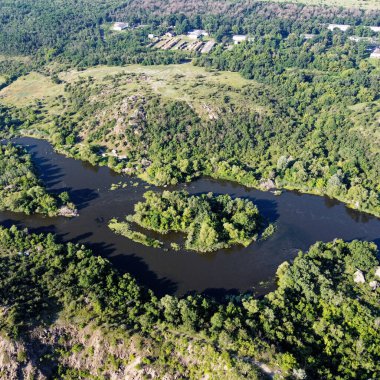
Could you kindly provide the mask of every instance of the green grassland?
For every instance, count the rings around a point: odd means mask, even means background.
[[[9,106],[24,107],[33,104],[37,101],[48,101],[58,96],[63,94],[63,85],[59,85],[54,83],[46,76],[36,73],[31,73],[31,74],[21,77],[7,87],[0,91],[0,99],[2,103]]]
[[[317,6],[329,6],[349,8],[358,8],[372,10],[380,10],[380,1],[376,0],[270,0],[270,2],[288,3],[301,4]]]
[[[63,71],[57,74],[62,84],[55,84],[50,77],[34,72],[18,79],[0,92],[0,102],[5,105],[24,109],[37,107],[39,116],[22,132],[27,135],[51,139],[52,120],[57,115],[62,115],[65,111],[70,102],[70,93],[64,90],[65,85],[80,86],[80,82],[91,94],[86,101],[87,105],[94,108],[94,112],[92,116],[80,122],[80,136],[84,143],[94,134],[94,130],[101,129],[103,125],[122,115],[126,122],[117,125],[108,135],[115,136],[111,139],[96,139],[96,141],[110,151],[116,149],[119,154],[124,154],[122,148],[126,143],[120,136],[120,130],[127,125],[128,119],[132,118],[141,102],[146,102],[149,97],[158,97],[164,102],[184,101],[203,121],[216,120],[224,111],[225,103],[227,98],[229,106],[249,108],[258,112],[270,112],[266,108],[251,101],[247,102],[242,96],[242,91],[248,87],[256,91],[263,86],[251,80],[244,79],[239,73],[216,71],[208,71],[202,67],[188,64],[143,66],[139,65],[117,66],[99,66],[80,71],[78,70]],[[79,109],[72,117],[74,122],[81,118]],[[92,125],[93,120],[97,120],[97,128]],[[56,72],[58,67],[53,67]]]

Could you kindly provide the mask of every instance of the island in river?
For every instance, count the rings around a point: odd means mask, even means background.
[[[146,229],[155,231],[164,234],[171,232],[181,232],[187,235],[184,245],[186,249],[205,253],[219,250],[237,244],[246,247],[258,238],[259,234],[264,231],[264,219],[260,216],[257,206],[250,200],[239,198],[234,199],[227,194],[217,195],[211,193],[196,195],[190,195],[185,191],[166,191],[159,193],[149,191],[144,194],[145,201],[137,203],[134,208],[135,214],[127,216],[127,222],[119,222],[114,219],[110,221],[109,227],[115,232],[147,245],[159,247],[163,244],[158,241],[150,238],[139,232],[131,231],[129,222],[133,222]]]

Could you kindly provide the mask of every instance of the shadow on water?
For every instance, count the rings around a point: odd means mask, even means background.
[[[76,207],[79,211],[89,206],[92,201],[93,201],[100,196],[99,195],[95,190],[87,188],[75,190],[74,190],[70,188],[65,190],[63,189],[59,190],[61,191],[68,191],[70,198],[70,199],[76,206]]]
[[[27,147],[31,150],[26,149],[31,155],[34,166],[36,169],[37,174],[39,178],[48,190],[52,188],[56,185],[59,184],[64,174],[60,167],[56,164],[53,164],[49,159],[42,156],[36,151],[35,151],[38,147],[34,145]]]
[[[126,255],[120,254],[113,256],[109,256],[115,249],[110,244],[96,243],[87,245],[100,255],[108,257],[117,268],[123,273],[128,273],[138,280],[137,282],[144,285],[153,290],[157,296],[162,296],[166,294],[174,294],[177,290],[177,284],[171,280],[165,277],[159,278],[157,274],[149,269],[146,263],[138,256],[134,254],[130,254]]]

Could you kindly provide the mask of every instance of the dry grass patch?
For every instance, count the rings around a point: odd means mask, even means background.
[[[38,100],[47,100],[64,94],[64,86],[54,83],[47,77],[37,73],[31,73],[18,79],[7,87],[0,91],[0,101],[5,104],[18,107],[22,107],[30,105],[34,103]]]

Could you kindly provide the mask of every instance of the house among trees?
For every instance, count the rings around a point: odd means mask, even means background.
[[[346,24],[329,24],[328,26],[328,30],[333,31],[336,29],[338,29],[344,32],[348,30],[351,26]]]
[[[112,29],[115,31],[121,31],[129,27],[129,24],[128,23],[120,22],[115,22]]]
[[[242,42],[247,40],[247,36],[245,35],[234,35],[232,38],[234,42],[234,44],[238,44]]]
[[[306,40],[312,39],[317,36],[316,35],[316,34],[303,34],[302,37]]]
[[[192,30],[194,31],[190,31],[187,35],[190,39],[194,39],[194,40],[198,39],[203,36],[208,36],[209,34],[204,30]]]
[[[375,58],[380,59],[380,47],[378,47],[371,53],[370,58]]]
[[[175,36],[175,33],[171,31],[169,31],[165,33],[165,36],[171,38]]]

